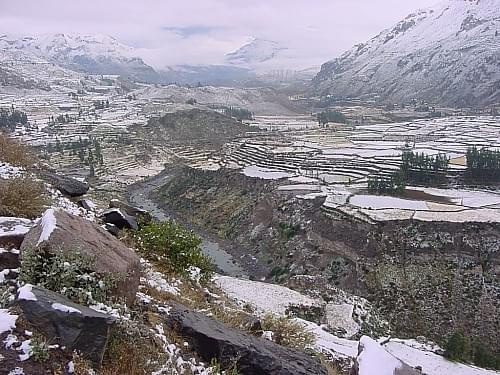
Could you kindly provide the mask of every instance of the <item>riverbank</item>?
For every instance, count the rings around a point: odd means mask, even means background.
[[[167,169],[158,174],[135,183],[128,187],[126,197],[129,203],[135,206],[148,211],[156,220],[163,221],[171,219],[178,221],[184,226],[193,231],[203,239],[202,250],[213,262],[217,269],[217,271],[230,276],[248,278],[252,273],[252,267],[248,262],[242,262],[231,254],[231,246],[226,242],[207,233],[201,228],[196,227],[182,218],[174,212],[163,202],[158,202],[155,198],[155,191],[165,184],[170,177]]]

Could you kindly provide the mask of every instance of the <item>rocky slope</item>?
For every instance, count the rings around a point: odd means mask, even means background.
[[[234,257],[251,257],[255,263],[251,274],[256,278],[265,276],[279,282],[287,282],[306,292],[323,286],[322,295],[335,295],[328,287],[342,289],[368,298],[388,320],[395,334],[405,337],[427,336],[444,345],[453,332],[463,332],[475,342],[481,342],[494,351],[500,349],[500,321],[498,317],[500,290],[498,275],[500,267],[498,226],[493,224],[467,224],[440,222],[427,223],[389,222],[385,224],[361,224],[329,216],[321,211],[322,198],[311,200],[300,200],[295,197],[296,192],[277,191],[278,182],[249,178],[237,173],[223,170],[217,172],[188,170],[182,170],[160,190],[159,197],[190,221],[233,243]],[[364,332],[376,334],[379,324],[365,320],[362,325]],[[312,275],[314,282],[305,282],[299,275]]]
[[[313,82],[315,93],[341,98],[352,97],[363,97],[374,98],[380,101],[395,103],[418,99],[449,105],[461,106],[494,104],[500,102],[500,8],[497,0],[445,0],[435,7],[418,11],[410,15],[393,27],[383,31],[377,36],[365,43],[357,45],[338,58],[324,64]]]

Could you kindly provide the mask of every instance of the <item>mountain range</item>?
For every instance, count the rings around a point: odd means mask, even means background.
[[[476,106],[500,103],[500,2],[496,0],[447,0],[434,7],[413,13],[392,27],[383,31],[377,36],[365,43],[357,45],[339,57],[324,64],[313,82],[313,92],[319,95],[342,99],[356,97],[368,98],[387,103],[397,103],[414,99],[456,106]]]

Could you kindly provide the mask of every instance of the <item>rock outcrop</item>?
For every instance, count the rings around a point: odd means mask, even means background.
[[[326,369],[317,361],[301,352],[283,347],[265,339],[252,336],[231,328],[200,313],[178,307],[171,310],[166,323],[180,335],[187,339],[196,351],[204,360],[209,361],[213,358],[217,358],[223,367],[229,367],[235,364],[239,373],[243,375],[316,375],[327,374]]]
[[[120,209],[115,208],[108,210],[103,213],[102,218],[105,223],[112,224],[120,229],[130,229],[137,230],[138,226],[137,222],[135,218],[123,212]]]
[[[130,205],[119,200],[114,199],[110,201],[109,206],[110,209],[119,209],[128,215],[133,217],[139,224],[151,222],[153,218],[151,214],[145,210]]]
[[[86,194],[89,189],[89,185],[73,178],[59,175],[53,172],[45,171],[39,171],[39,176],[43,179],[50,183],[55,187],[63,194],[72,197],[77,197]]]
[[[77,351],[96,365],[100,365],[115,318],[109,315],[101,313],[84,306],[76,304],[61,295],[45,289],[27,284],[18,291],[15,304],[22,310],[24,317],[50,340],[51,344],[58,344],[72,350]]]
[[[105,230],[94,223],[60,210],[49,209],[45,213],[39,223],[28,232],[21,246],[21,259],[25,250],[46,251],[52,253],[61,252],[67,254],[79,254],[93,260],[95,269],[99,273],[112,275],[118,281],[113,291],[113,295],[120,298],[125,298],[129,304],[133,303],[138,288],[140,275],[140,259],[134,252]]]

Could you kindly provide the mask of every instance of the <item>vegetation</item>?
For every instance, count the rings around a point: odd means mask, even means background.
[[[345,116],[341,112],[337,111],[326,110],[317,114],[317,119],[320,125],[323,126],[331,122],[336,123],[341,123],[345,124],[347,121]]]
[[[304,351],[308,350],[315,342],[315,335],[306,329],[304,325],[299,322],[288,317],[278,317],[270,314],[263,317],[261,324],[264,331],[269,331],[273,332],[272,338],[274,342],[280,345]]]
[[[136,321],[123,321],[118,322],[116,327],[113,328],[103,360],[103,366],[99,372],[102,375],[120,375],[124,374],[131,375],[141,375],[151,373],[155,371],[166,361],[165,354],[161,349],[151,331],[149,327]]]
[[[3,134],[0,133],[0,148],[1,152],[0,156],[0,160],[4,162],[8,163],[13,166],[24,167],[28,167],[36,162],[36,158],[33,152],[27,147]]]
[[[369,192],[379,194],[400,195],[404,194],[406,186],[406,182],[404,176],[401,172],[397,172],[390,176],[389,177],[369,176],[368,181],[368,188]]]
[[[27,125],[28,119],[27,114],[19,110],[15,110],[13,106],[10,109],[0,108],[0,130],[10,131],[14,130],[17,124]]]
[[[60,252],[54,253],[41,249],[29,249],[23,252],[20,274],[20,281],[26,283],[34,284],[61,294],[77,303],[88,305],[97,302],[105,302],[110,300],[110,291],[116,286],[116,279],[110,275],[103,275],[96,272],[93,260],[76,252],[73,254],[67,254]]]
[[[469,362],[484,368],[500,369],[500,357],[497,356],[480,341],[478,340],[473,341],[463,333],[459,331],[457,331],[449,338],[445,346],[445,356],[451,360],[465,362]]]
[[[43,183],[28,177],[18,177],[12,179],[0,180],[0,216],[6,216],[19,217],[33,219],[39,217],[50,203],[50,198]]]
[[[411,183],[420,184],[433,184],[445,180],[448,167],[449,159],[443,154],[439,154],[435,156],[427,155],[423,153],[415,153],[411,151],[405,151],[402,156],[402,161],[401,170],[404,180]]]
[[[279,222],[278,226],[281,234],[288,240],[292,238],[296,235],[297,235],[301,228],[301,224],[294,224],[286,222]]]
[[[166,221],[158,223],[153,222],[143,226],[137,231],[131,232],[135,244],[139,250],[145,257],[163,268],[183,274],[187,274],[191,267],[199,267],[203,276],[208,277],[212,271],[213,267],[208,257],[203,254],[200,247],[202,240],[192,232],[185,229],[174,221]]]
[[[231,107],[233,106],[230,107],[224,107],[223,110],[223,114],[229,117],[235,118],[236,119],[241,122],[243,120],[253,120],[253,116],[252,114],[249,110],[242,108]]]
[[[491,150],[486,148],[478,149],[476,146],[468,148],[466,156],[467,160],[467,164],[466,177],[470,180],[474,180],[478,182],[500,182],[500,150]]]

